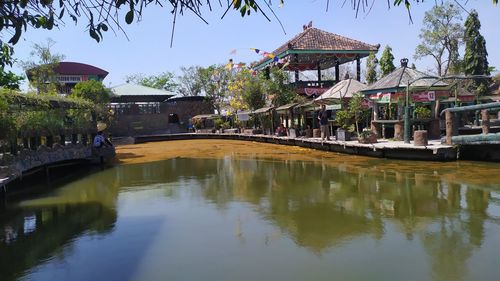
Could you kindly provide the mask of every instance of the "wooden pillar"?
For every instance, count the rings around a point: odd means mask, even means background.
[[[453,118],[454,116],[452,112],[446,111],[445,114],[446,133],[446,144],[448,145],[452,145],[452,139],[454,128],[454,122]]]
[[[378,103],[374,102],[373,105],[373,120],[379,120],[378,113]]]
[[[320,64],[318,61],[317,67],[318,83],[320,85],[317,85],[321,87],[321,69]]]
[[[482,128],[482,133],[484,134],[488,134],[490,131],[490,123],[488,111],[487,109],[483,109],[482,111],[481,109]]]
[[[297,83],[299,80],[299,72],[298,68],[297,69],[296,67],[295,73],[295,82]],[[294,63],[297,65],[295,66],[298,67],[299,58],[298,60],[298,54],[294,54]]]
[[[340,81],[340,75],[339,70],[340,72],[339,67],[339,63],[340,62],[336,61],[335,66],[335,81],[338,82]]]
[[[359,55],[357,56],[356,57],[356,80],[359,81],[361,80],[361,64]]]

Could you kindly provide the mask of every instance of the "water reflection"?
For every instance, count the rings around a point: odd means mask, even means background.
[[[70,251],[67,247],[71,247],[73,240],[85,232],[97,235],[105,235],[112,231],[116,216],[115,212],[100,205],[88,203],[80,205],[65,205],[36,209],[16,210],[2,215],[2,230],[0,234],[0,264],[1,280],[16,280],[24,272],[44,261],[56,257],[62,258],[60,250],[66,247],[65,251]]]
[[[287,237],[298,246],[318,256],[327,255],[332,249],[349,246],[361,239],[384,241],[400,236],[405,240],[420,243],[431,271],[433,280],[468,280],[468,262],[491,236],[487,234],[486,225],[500,226],[499,184],[487,177],[481,184],[474,178],[470,184],[461,176],[452,177],[448,167],[441,169],[427,169],[421,165],[405,166],[402,161],[397,165],[391,162],[377,167],[371,162],[357,164],[323,161],[315,162],[238,159],[226,157],[222,159],[175,159],[144,164],[123,165],[93,175],[72,183],[44,197],[23,202],[20,209],[9,210],[16,214],[2,215],[0,222],[4,233],[0,235],[0,269],[5,280],[15,280],[25,271],[57,254],[59,249],[84,233],[94,231],[104,235],[111,232],[120,210],[117,200],[120,192],[139,192],[144,189],[159,188],[163,197],[173,200],[201,200],[223,213],[237,204],[249,205],[262,222],[270,223],[283,237]],[[238,218],[235,234],[244,244],[245,234],[242,219]],[[272,236],[265,236],[266,245],[274,244]],[[185,198],[179,194],[186,192],[191,195]],[[405,249],[399,249],[402,255],[408,255]],[[499,246],[497,240],[492,240],[491,244]]]

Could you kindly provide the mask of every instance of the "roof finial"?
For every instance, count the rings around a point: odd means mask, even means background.
[[[404,58],[400,60],[401,66],[402,67],[408,67],[408,59],[406,58]]]
[[[312,28],[313,24],[313,23],[311,20],[307,25],[303,25],[303,29],[304,31],[310,28]]]

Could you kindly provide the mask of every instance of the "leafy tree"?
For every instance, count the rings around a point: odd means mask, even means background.
[[[228,86],[229,94],[229,104],[231,108],[235,111],[242,110],[254,110],[263,107],[265,104],[266,97],[263,88],[262,82],[257,76],[253,75],[252,71],[247,69],[243,69],[236,74],[231,81]]]
[[[376,69],[377,67],[378,61],[375,55],[375,53],[370,53],[366,61],[366,80],[368,84],[371,84],[377,81],[377,73]]]
[[[490,75],[487,57],[488,55],[486,47],[486,43],[484,37],[481,35],[480,30],[481,25],[476,11],[472,11],[469,15],[465,23],[465,52],[463,66],[464,64],[464,71],[466,75]],[[477,89],[477,93],[481,95],[487,93],[488,80],[483,79],[478,79],[474,81],[474,85]]]
[[[109,102],[110,98],[110,93],[109,89],[105,88],[102,82],[93,80],[88,80],[81,82],[77,83],[71,92],[71,96],[81,98],[92,102],[98,104],[105,104]]]
[[[222,108],[226,106],[227,102],[228,92],[228,86],[230,82],[231,77],[231,73],[222,65],[213,65],[206,68],[198,68],[198,78],[202,89],[205,94],[206,99],[213,105],[215,110],[220,114],[222,110]]]
[[[127,81],[144,86],[164,90],[174,92],[178,86],[178,85],[174,80],[175,75],[171,72],[167,72],[169,71],[154,75],[146,76],[142,73],[130,75],[126,77]]]
[[[57,88],[57,83],[55,79],[55,74],[54,69],[64,57],[63,55],[52,53],[52,48],[55,43],[52,39],[48,38],[45,46],[37,43],[33,45],[33,49],[30,54],[33,60],[22,62],[22,65],[28,76],[31,86],[35,88],[38,94],[43,93],[56,92]]]
[[[294,102],[294,101],[297,96],[296,94],[290,86],[288,73],[278,68],[271,68],[269,77],[267,80],[262,72],[258,79],[263,82],[263,89],[267,94],[268,96],[272,97],[272,104],[276,107]]]
[[[381,56],[379,63],[381,71],[381,75],[382,77],[387,75],[396,69],[393,62],[394,58],[391,47],[387,45],[384,50]]]
[[[431,10],[426,12],[424,17],[423,24],[419,37],[422,41],[416,48],[414,58],[419,59],[429,56],[433,58],[436,64],[436,72],[439,76],[443,76],[447,75],[449,70],[459,71],[459,56],[458,52],[459,48],[462,44],[463,38],[463,32],[461,11],[456,5],[446,2],[445,4],[439,5],[435,5]]]
[[[11,89],[15,90],[19,90],[21,81],[23,81],[25,77],[17,75],[14,73],[10,71],[5,71],[3,67],[0,67],[0,87],[3,88]]]
[[[246,103],[250,109],[254,110],[260,108],[261,108],[265,105],[266,97],[261,83],[258,78],[254,76],[250,76],[248,80],[246,81],[243,93],[243,98]]]
[[[184,96],[196,96],[200,95],[202,89],[202,85],[200,79],[199,70],[200,72],[200,66],[191,66],[189,67],[181,67],[182,75],[178,77],[179,86],[178,91]]]

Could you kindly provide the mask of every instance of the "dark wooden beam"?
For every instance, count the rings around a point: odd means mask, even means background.
[[[356,77],[357,81],[360,81],[361,79],[361,65],[360,58],[358,55],[356,58]]]
[[[318,84],[322,83],[321,82],[321,67],[319,62],[318,61],[317,70],[318,80]]]

